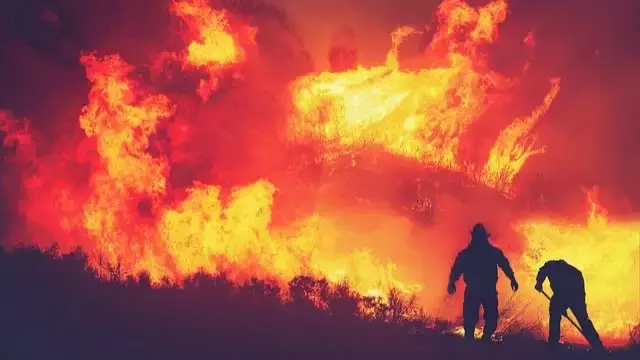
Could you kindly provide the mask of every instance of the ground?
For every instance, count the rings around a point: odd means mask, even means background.
[[[197,359],[249,359],[254,358],[287,359],[461,359],[472,357],[476,359],[587,359],[600,357],[586,351],[567,348],[551,349],[542,342],[521,334],[508,337],[498,344],[471,342],[403,320],[393,307],[381,308],[379,316],[358,316],[356,303],[347,288],[333,288],[324,294],[323,281],[301,277],[289,283],[290,297],[283,301],[277,287],[271,283],[255,280],[236,287],[223,276],[196,275],[179,287],[168,284],[151,286],[144,276],[139,279],[118,279],[120,270],[112,269],[108,279],[96,277],[94,272],[86,270],[86,257],[79,253],[58,257],[36,249],[20,249],[12,252],[0,251],[0,280],[2,297],[0,311],[0,358],[9,360],[36,359]],[[638,346],[615,351],[605,357],[615,359],[637,358],[640,350]],[[309,290],[323,295],[324,299],[309,300]],[[311,301],[324,302],[325,310],[315,308]]]

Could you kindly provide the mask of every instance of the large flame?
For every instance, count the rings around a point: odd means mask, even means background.
[[[515,177],[529,157],[542,151],[534,147],[534,138],[529,134],[534,124],[548,109],[559,90],[559,80],[555,79],[543,105],[526,118],[515,120],[500,134],[484,165],[474,164],[463,156],[460,150],[463,138],[493,103],[506,96],[506,91],[514,82],[490,70],[479,52],[479,47],[495,40],[498,26],[506,17],[507,1],[496,1],[478,9],[472,8],[463,1],[446,0],[438,8],[439,28],[425,54],[426,66],[413,71],[399,69],[398,49],[403,39],[418,31],[409,27],[401,27],[393,33],[392,45],[385,65],[372,68],[361,67],[340,73],[326,72],[301,78],[293,86],[295,104],[298,114],[291,121],[293,136],[304,138],[319,138],[339,152],[350,147],[379,146],[389,152],[420,161],[428,165],[458,171],[462,171],[488,185],[508,192]]]
[[[166,158],[148,153],[149,136],[155,132],[159,122],[171,116],[174,108],[166,96],[144,94],[128,76],[132,68],[116,55],[99,59],[92,55],[86,55],[82,59],[93,87],[89,95],[90,103],[84,109],[80,121],[87,135],[97,137],[97,148],[102,164],[92,175],[92,196],[84,205],[84,227],[95,240],[100,260],[112,264],[120,262],[134,273],[148,272],[154,282],[166,278],[177,280],[201,270],[214,273],[225,270],[240,279],[252,276],[271,277],[288,280],[300,274],[310,274],[338,281],[347,280],[362,292],[383,292],[395,286],[409,291],[409,286],[394,279],[393,267],[380,264],[366,251],[343,255],[335,254],[327,241],[331,223],[324,224],[322,233],[314,232],[315,217],[303,222],[295,234],[279,234],[270,228],[271,210],[275,187],[264,179],[251,185],[233,190],[229,201],[222,202],[220,187],[197,185],[187,190],[188,196],[176,204],[166,204],[167,178],[171,168]]]

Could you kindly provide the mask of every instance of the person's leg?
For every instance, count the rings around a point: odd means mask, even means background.
[[[549,335],[548,340],[549,344],[558,344],[560,339],[560,328],[562,315],[566,311],[566,307],[563,302],[556,295],[551,298],[549,309]]]
[[[578,301],[578,302],[571,304],[570,308],[582,330],[584,336],[591,346],[595,349],[604,349],[604,346],[593,324],[588,315],[585,301]]]
[[[480,302],[477,295],[473,294],[467,289],[464,295],[463,314],[464,322],[465,338],[474,339],[475,327],[478,321],[479,315]]]
[[[485,321],[483,336],[483,340],[491,340],[491,338],[497,328],[498,316],[499,316],[498,307],[498,296],[496,291],[492,291],[494,292],[489,292],[483,295],[482,304],[484,312],[484,323]]]

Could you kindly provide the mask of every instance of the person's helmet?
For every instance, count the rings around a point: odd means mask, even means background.
[[[473,238],[487,238],[491,236],[491,234],[486,230],[485,226],[481,223],[476,223],[472,229],[471,234]]]

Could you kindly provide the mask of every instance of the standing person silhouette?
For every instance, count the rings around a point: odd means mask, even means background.
[[[468,246],[457,255],[449,275],[448,294],[453,295],[456,291],[456,282],[462,275],[466,286],[464,296],[463,314],[465,338],[473,340],[475,327],[479,319],[479,308],[483,306],[485,326],[482,339],[491,342],[491,338],[497,327],[498,317],[498,298],[497,294],[498,266],[511,281],[512,290],[516,292],[519,286],[509,262],[502,250],[490,244],[489,239],[490,235],[482,223],[477,223],[471,231],[471,240]]]

